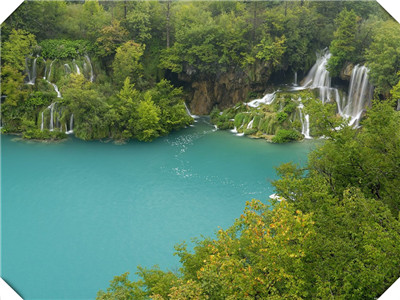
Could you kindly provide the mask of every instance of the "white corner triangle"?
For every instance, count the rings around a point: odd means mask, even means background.
[[[377,0],[378,3],[393,17],[396,21],[400,23],[400,2],[396,0]]]
[[[0,23],[4,22],[22,3],[25,0],[13,0],[11,1],[1,1],[0,4]]]
[[[400,278],[399,278],[377,299],[380,300],[399,300],[400,298]]]
[[[1,277],[0,279],[0,300],[23,300],[23,298],[18,295]]]

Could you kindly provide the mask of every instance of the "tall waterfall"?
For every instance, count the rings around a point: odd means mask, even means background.
[[[89,57],[86,53],[85,56],[84,56],[86,60],[90,67],[90,81],[93,82],[94,78],[93,68]]]
[[[49,105],[51,106],[48,106],[48,109],[50,109],[50,117],[49,130],[52,131],[54,130],[54,109],[56,102],[54,102]]]
[[[351,76],[350,82],[349,93],[347,101],[344,101],[341,115],[346,118],[350,118],[350,125],[358,126],[363,112],[365,108],[371,104],[371,100],[373,95],[373,86],[369,83],[368,76],[368,67],[356,65],[353,69]]]
[[[326,68],[327,63],[331,55],[328,50],[322,56],[317,54],[317,58],[316,62],[309,72],[304,80],[303,88],[319,88],[321,101],[324,103],[330,101],[331,83],[331,79],[329,73]]]
[[[26,71],[28,76],[28,80],[27,84],[34,85],[35,83],[37,72],[37,57],[33,60],[32,69],[32,71],[30,68],[28,63],[29,59],[27,56],[25,60],[26,66]]]
[[[41,116],[41,131],[43,131],[44,127],[44,111],[42,111]]]
[[[302,126],[302,132],[300,132],[304,135],[305,139],[312,139],[312,137],[310,135],[310,128],[309,119],[309,115],[307,114],[303,116],[303,110],[304,106],[301,102],[298,107],[300,115],[300,119]]]
[[[73,113],[72,115],[71,113],[70,122],[70,126],[69,131],[66,131],[66,134],[70,134],[73,133],[74,116]]]
[[[297,86],[298,85],[297,80],[298,82],[297,72],[295,72],[294,75],[294,86]]]
[[[43,79],[46,79],[47,67],[47,62],[43,57],[43,60],[45,67]]]

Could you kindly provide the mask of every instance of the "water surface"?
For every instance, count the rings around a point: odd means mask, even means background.
[[[93,299],[99,289],[105,289],[113,276],[129,271],[134,274],[137,266],[150,267],[157,264],[164,270],[177,270],[179,266],[178,258],[173,256],[175,244],[203,235],[212,236],[219,226],[227,229],[242,212],[246,201],[256,198],[265,201],[273,191],[269,181],[276,178],[274,167],[288,160],[303,164],[314,143],[310,142],[276,145],[260,140],[238,137],[228,132],[216,131],[205,119],[200,119],[195,125],[150,143],[130,142],[124,145],[98,142],[85,142],[70,137],[66,142],[48,144],[18,141],[13,141],[14,137],[2,135],[1,154],[2,163],[1,198],[1,276],[25,299]]]

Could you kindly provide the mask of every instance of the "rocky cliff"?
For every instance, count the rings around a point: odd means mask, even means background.
[[[209,114],[216,105],[220,109],[224,109],[230,107],[239,102],[243,102],[248,100],[249,93],[253,92],[262,94],[267,87],[267,84],[269,80],[269,72],[264,66],[258,68],[247,72],[241,71],[231,71],[219,74],[210,78],[195,79],[193,77],[181,74],[179,80],[191,83],[190,94],[188,101],[190,110],[194,114],[201,115]],[[257,74],[257,77],[253,76],[252,74]]]

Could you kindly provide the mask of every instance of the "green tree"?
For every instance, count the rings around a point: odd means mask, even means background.
[[[145,93],[144,100],[139,103],[137,110],[138,119],[135,125],[135,138],[141,141],[150,141],[159,136],[160,134],[161,128],[159,123],[160,119],[160,110],[158,106],[156,106],[147,93],[146,95]]]
[[[357,24],[358,18],[352,9],[349,11],[345,8],[338,16],[335,21],[337,28],[334,34],[334,38],[331,43],[330,47],[330,51],[332,55],[328,62],[327,67],[332,76],[338,76],[345,62],[350,62],[355,61],[356,55],[355,51],[357,42],[356,40]]]
[[[2,64],[6,64],[10,65],[14,69],[21,72],[25,70],[25,59],[28,55],[32,53],[32,49],[36,44],[35,36],[32,34],[23,30],[19,29],[20,30],[12,30],[11,34],[9,37],[8,41],[4,42],[2,49]]]
[[[370,70],[369,75],[371,81],[376,88],[376,92],[382,94],[387,98],[389,95],[390,90],[398,81],[397,73],[400,71],[400,27],[398,23],[392,20],[381,23],[377,23],[376,30],[373,36],[373,40],[369,49],[366,50],[366,63]]]
[[[111,115],[110,106],[106,103],[104,99],[93,87],[92,83],[85,80],[84,76],[80,74],[70,74],[70,81],[62,88],[63,99],[59,101],[67,107],[67,112],[74,114],[74,132],[75,136],[81,139],[86,140],[99,139],[109,137],[109,129],[113,116]]]
[[[120,21],[116,20],[113,20],[111,25],[108,25],[102,28],[100,32],[102,34],[97,39],[96,43],[98,48],[98,55],[103,57],[112,56],[114,55],[116,50],[122,43],[126,42],[128,34],[127,30],[120,25]]]
[[[122,86],[123,82],[127,77],[131,78],[133,82],[137,84],[139,80],[143,75],[143,67],[141,62],[141,58],[144,52],[145,46],[138,44],[133,41],[128,41],[121,46],[117,48],[115,58],[112,65],[113,69],[113,75],[114,81],[118,86]]]

